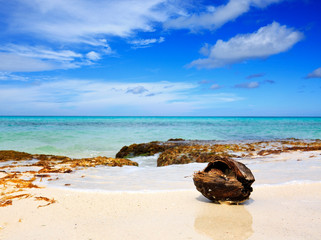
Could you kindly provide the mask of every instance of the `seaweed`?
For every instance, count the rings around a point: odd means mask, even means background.
[[[80,169],[102,165],[107,166],[116,166],[120,167],[125,165],[138,166],[138,163],[132,161],[127,159],[119,158],[98,157],[90,158],[74,159],[64,156],[60,156],[40,154],[32,154],[10,150],[2,150],[0,153],[0,161],[9,163],[0,167],[1,171],[0,184],[1,193],[0,198],[0,207],[8,206],[13,204],[13,200],[23,199],[27,197],[32,197],[29,193],[16,195],[18,192],[22,192],[32,188],[41,188],[33,182],[38,179],[41,182],[43,178],[48,178],[47,181],[57,180],[60,177],[52,178],[52,173],[59,174],[67,174]],[[48,202],[47,204],[38,206],[41,207],[48,206],[56,201],[45,197],[33,197],[37,200],[44,200]],[[41,168],[37,171],[35,170],[17,171],[14,169],[18,167],[22,167]],[[27,162],[30,160],[39,160],[35,162]]]

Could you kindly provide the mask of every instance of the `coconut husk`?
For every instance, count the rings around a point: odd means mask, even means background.
[[[240,203],[248,199],[250,195],[253,190],[251,186],[255,179],[251,171],[243,164],[232,159],[226,157],[218,160],[211,161],[206,168],[202,171],[196,172],[193,177],[194,183],[197,189],[197,190],[201,192],[203,196],[214,202]]]

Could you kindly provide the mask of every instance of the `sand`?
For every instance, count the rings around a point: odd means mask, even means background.
[[[169,184],[182,186],[189,185],[188,190],[172,190],[140,192],[129,192],[125,190],[116,193],[111,187],[126,186],[131,188],[142,182],[150,182],[152,178],[143,171],[138,171],[131,173],[130,168],[108,169],[111,177],[118,180],[119,184],[115,186],[114,182],[110,183],[100,175],[96,178],[89,178],[91,173],[95,177],[99,168],[84,170],[74,174],[61,175],[61,186],[52,184],[40,189],[27,189],[23,192],[16,192],[15,194],[25,193],[34,196],[26,199],[13,199],[13,204],[5,207],[0,207],[0,240],[17,240],[26,239],[30,240],[57,239],[65,240],[136,239],[174,239],[197,239],[238,240],[249,239],[254,240],[269,239],[320,239],[321,233],[321,189],[320,172],[321,166],[320,151],[314,152],[303,152],[283,153],[279,155],[265,157],[258,157],[243,160],[248,162],[257,180],[253,185],[254,190],[250,199],[242,205],[222,205],[211,203],[198,192],[193,185],[191,178],[185,178],[192,170],[193,165],[179,166],[180,171],[174,166],[170,167],[153,169],[152,173],[156,182],[167,186]],[[86,188],[88,181],[94,179],[94,185],[101,181],[105,189],[100,191],[83,191],[81,187]],[[46,197],[57,201],[53,204],[45,206],[49,201],[36,201],[36,197]],[[72,187],[78,182],[78,188],[60,188],[69,182]],[[119,172],[120,176],[110,174],[114,171]],[[184,179],[184,182],[177,182],[178,179]],[[136,179],[132,185],[128,182]],[[82,179],[82,173],[87,176]],[[151,186],[156,185],[152,181]]]
[[[320,239],[321,233],[321,183],[304,183],[275,186],[261,186],[255,187],[250,199],[244,205],[220,205],[211,203],[195,190],[163,192],[138,192],[134,193],[124,192],[85,192],[72,190],[49,188],[28,190],[29,193],[39,196],[54,198],[58,202],[44,207],[37,207],[47,203],[42,201],[36,201],[32,198],[19,200],[14,200],[13,205],[0,208],[0,239],[10,240],[33,239],[87,239],[202,239]]]

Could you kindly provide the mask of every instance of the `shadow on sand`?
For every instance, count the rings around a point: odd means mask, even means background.
[[[250,199],[243,203],[239,205],[217,204],[211,202],[211,201],[200,195],[200,196],[196,198],[199,201],[204,202],[203,208],[202,206],[197,213],[194,223],[194,227],[197,232],[206,235],[212,239],[219,240],[229,239],[233,239],[244,240],[249,238],[253,234],[252,223],[252,216],[245,207],[244,205],[250,205],[254,200]]]

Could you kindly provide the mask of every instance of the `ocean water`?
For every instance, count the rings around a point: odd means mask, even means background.
[[[113,156],[125,145],[174,138],[227,141],[231,142],[246,140],[272,140],[289,138],[308,139],[321,139],[321,118],[270,118],[230,117],[0,117],[0,150],[15,150],[36,153],[63,155],[72,157]],[[192,179],[193,172],[206,168],[207,163],[195,163],[162,167],[156,167],[157,155],[148,157],[136,157],[131,159],[139,163],[139,167],[127,166],[121,168],[101,166],[81,170],[68,174],[61,175],[53,173],[53,178],[59,177],[59,180],[47,182],[43,180],[40,184],[61,188],[68,188],[84,191],[155,191],[188,190],[195,189]],[[273,157],[269,156],[244,159],[240,160],[251,169],[256,179],[254,186],[259,187],[280,184],[301,184],[312,182],[321,182],[321,157],[320,152],[307,152],[298,156],[286,153]],[[65,184],[71,184],[66,187]]]
[[[245,140],[268,140],[289,138],[310,139],[321,139],[321,118],[295,118],[231,117],[0,117],[0,149],[24,151],[31,153],[39,153],[64,155],[72,157],[90,157],[99,155],[113,157],[122,146],[134,143],[139,143],[153,141],[157,140],[162,141],[172,138],[177,138],[205,140],[222,140],[226,141]]]

